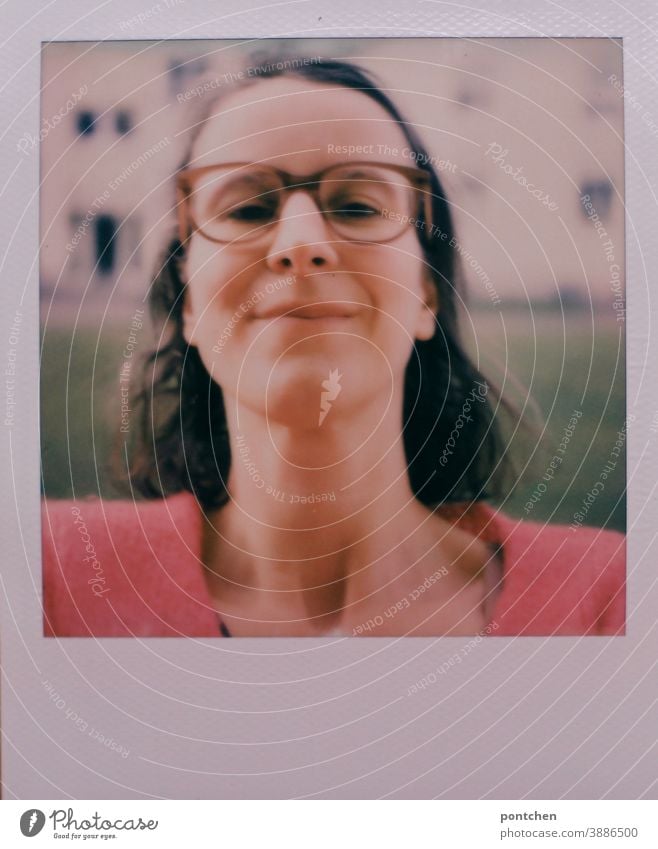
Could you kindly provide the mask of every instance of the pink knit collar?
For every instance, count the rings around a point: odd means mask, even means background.
[[[514,571],[510,548],[515,528],[522,522],[511,518],[482,502],[443,505],[437,511],[442,517],[491,546],[497,548],[502,562],[502,589],[495,585],[491,588],[498,591],[493,610],[491,625],[499,619],[502,611],[508,609],[513,598]],[[196,564],[196,576],[188,590],[195,602],[202,605],[215,620],[219,637],[220,621],[206,583],[201,552],[202,533],[205,516],[195,497],[187,491],[168,497],[167,501],[172,517],[179,526],[182,538],[190,555],[190,560]]]

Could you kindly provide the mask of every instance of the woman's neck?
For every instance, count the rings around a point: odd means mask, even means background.
[[[239,418],[229,401],[227,407],[232,459],[228,485],[229,503],[212,514],[204,542],[204,560],[212,572],[214,594],[230,606],[244,607],[244,596],[249,597],[251,606],[272,619],[303,617],[329,617],[351,599],[367,597],[398,576],[401,562],[409,566],[429,558],[436,560],[437,518],[414,497],[409,482],[400,421],[389,412],[374,423],[368,413],[342,421],[338,415],[316,427],[300,431],[282,422],[264,421],[262,415],[240,408]]]

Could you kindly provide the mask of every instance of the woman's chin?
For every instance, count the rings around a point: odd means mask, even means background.
[[[273,351],[271,346],[254,346],[242,360],[232,357],[224,361],[221,375],[216,375],[224,391],[236,399],[238,406],[259,413],[271,423],[307,430],[320,428],[329,430],[340,421],[346,421],[365,405],[371,411],[390,404],[394,378],[393,369],[373,344],[362,339],[335,337],[320,344],[309,340]]]
[[[263,408],[268,421],[306,430],[322,427],[327,423],[332,410],[334,419],[340,417],[341,404],[344,411],[352,401],[345,364],[340,356],[329,361],[325,358],[305,357],[303,363],[293,363],[289,357],[281,361],[267,372],[261,370],[239,395],[240,399]]]

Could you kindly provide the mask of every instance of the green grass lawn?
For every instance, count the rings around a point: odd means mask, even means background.
[[[77,330],[72,340],[70,332],[48,327],[41,350],[41,438],[43,489],[49,497],[61,498],[99,493],[108,498],[116,495],[107,466],[113,439],[119,427],[120,406],[119,377],[126,334],[124,329],[97,339],[97,334],[87,330]]]
[[[518,310],[502,317],[496,313],[475,313],[477,347],[472,336],[469,344],[486,375],[499,386],[505,384],[506,397],[532,417],[537,433],[518,432],[509,442],[520,471],[527,465],[511,494],[503,503],[508,512],[525,518],[571,523],[587,495],[601,478],[609,460],[616,464],[614,471],[606,473],[595,499],[588,508],[585,524],[625,530],[625,451],[611,455],[625,419],[625,345],[623,327],[613,316],[597,316],[593,327],[591,315],[579,311],[567,312],[564,317],[556,310],[533,310],[534,328],[528,311]],[[558,450],[574,411],[582,411],[568,443]],[[552,470],[549,463],[556,455],[563,461]],[[535,493],[532,510],[525,508]]]
[[[624,338],[613,316],[597,316],[593,328],[591,316],[579,311],[567,312],[565,321],[557,310],[535,309],[532,313],[514,308],[502,315],[495,311],[472,311],[473,329],[467,328],[467,343],[487,379],[504,388],[506,397],[535,424],[535,431],[521,430],[509,438],[510,451],[521,474],[511,494],[501,502],[505,510],[519,517],[570,523],[589,492],[600,479],[625,418]],[[107,329],[101,337],[89,330],[77,331],[72,343],[70,332],[48,328],[42,350],[41,383],[42,468],[44,491],[50,498],[79,497],[94,493],[117,498],[108,468],[110,452],[120,424],[121,399],[119,381],[126,327]],[[623,450],[614,471],[604,480],[604,487],[590,506],[584,524],[625,530],[625,468]],[[553,477],[543,478],[575,409],[583,412]],[[531,512],[525,509],[534,492],[536,499]],[[518,421],[505,421],[510,434]],[[545,484],[546,490],[537,494],[539,484]]]

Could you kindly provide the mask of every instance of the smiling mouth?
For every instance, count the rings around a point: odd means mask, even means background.
[[[267,319],[283,318],[309,320],[334,319],[348,319],[353,317],[357,314],[357,309],[350,309],[346,307],[340,307],[318,304],[320,305],[309,305],[290,309],[284,311],[278,310],[263,314],[260,318]]]

